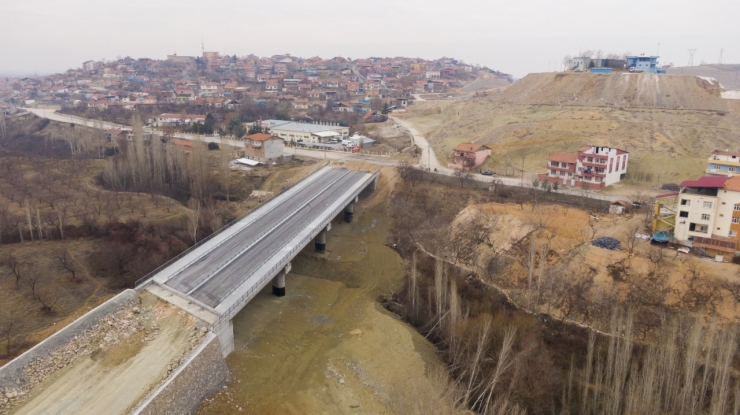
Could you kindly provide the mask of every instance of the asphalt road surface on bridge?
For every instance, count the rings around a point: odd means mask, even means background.
[[[232,237],[185,267],[168,279],[165,284],[214,308],[238,286],[245,282],[256,270],[283,247],[299,232],[315,219],[351,186],[366,177],[367,172],[356,172],[343,169],[331,169],[294,194],[287,200],[256,219]]]

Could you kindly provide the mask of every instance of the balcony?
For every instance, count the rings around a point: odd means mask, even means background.
[[[600,177],[604,178],[606,176],[606,172],[597,172],[593,170],[585,170],[579,173],[585,177]]]

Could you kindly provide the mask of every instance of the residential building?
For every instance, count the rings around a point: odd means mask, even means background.
[[[697,180],[685,181],[680,184],[681,191],[676,195],[675,207],[667,207],[675,212],[675,222],[674,237],[677,242],[687,245],[714,251],[734,254],[737,250],[740,230],[740,176],[731,177],[705,176]],[[667,208],[664,204],[658,208]]]
[[[457,145],[453,150],[453,162],[448,164],[448,167],[465,171],[469,171],[482,165],[491,154],[491,149],[483,144],[471,143],[465,142]]]
[[[600,190],[625,178],[627,172],[629,153],[623,150],[608,147],[588,145],[582,148],[575,153],[554,153],[548,158],[547,167],[547,173],[538,175],[538,179],[550,182],[579,187],[586,187],[592,190]]]
[[[715,150],[709,158],[706,170],[706,174],[710,176],[726,176],[740,174],[740,152],[736,151],[722,150]]]
[[[277,137],[273,134],[263,133],[258,133],[256,134],[248,135],[244,137],[244,150],[245,158],[255,160],[262,162],[269,162],[278,160],[283,156],[284,142],[281,138]]]

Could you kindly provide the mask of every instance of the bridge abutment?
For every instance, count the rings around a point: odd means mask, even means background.
[[[214,325],[212,329],[214,333],[218,338],[221,348],[222,354],[224,358],[234,351],[234,339],[233,324],[231,319],[227,319],[220,321]]]

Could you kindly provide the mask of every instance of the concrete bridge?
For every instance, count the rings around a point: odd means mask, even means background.
[[[233,351],[233,328],[231,320],[259,291],[272,282],[273,295],[284,296],[286,291],[286,275],[291,269],[291,260],[313,240],[317,252],[325,252],[326,232],[330,230],[332,220],[343,211],[345,222],[352,222],[354,206],[361,192],[367,189],[374,190],[378,173],[356,172],[341,168],[324,167],[276,196],[266,203],[137,282],[137,289],[145,289],[211,324],[213,332],[218,336],[224,357]]]

